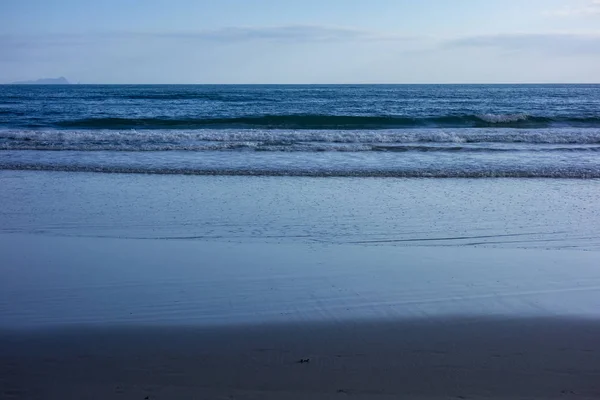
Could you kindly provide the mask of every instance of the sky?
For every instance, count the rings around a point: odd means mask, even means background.
[[[0,83],[64,76],[72,82],[91,83],[246,83],[250,84],[269,83],[600,83],[600,0],[94,0],[0,0]]]

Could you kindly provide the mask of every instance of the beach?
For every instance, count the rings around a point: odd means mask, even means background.
[[[385,399],[406,398],[429,399],[531,399],[598,398],[598,337],[600,326],[597,321],[555,318],[498,319],[494,318],[435,318],[377,322],[291,323],[279,325],[259,325],[210,328],[170,327],[133,327],[72,329],[7,336],[2,334],[2,398],[51,399],[305,399]]]
[[[600,394],[600,329],[599,210],[591,200],[600,190],[597,180],[541,179],[427,179],[206,176],[0,171],[0,255],[0,394],[6,399],[229,399],[331,399],[344,398],[500,399],[597,398]]]
[[[81,85],[2,85],[0,93],[0,398],[16,400],[112,399],[168,400],[191,399],[600,399],[600,208],[596,201],[600,194],[600,86],[592,84],[470,85]]]

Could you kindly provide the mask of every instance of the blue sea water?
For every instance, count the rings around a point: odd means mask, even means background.
[[[223,85],[106,85],[30,86],[0,85],[0,170],[43,170],[164,174],[326,176],[600,178],[600,85]]]
[[[68,86],[0,86],[0,328],[122,324],[229,324],[372,318],[436,317],[449,315],[568,316],[598,317],[598,262],[600,210],[595,201],[600,185],[600,169],[600,85],[236,86]],[[390,179],[386,177],[462,178],[458,179]],[[517,179],[461,179],[499,177]]]

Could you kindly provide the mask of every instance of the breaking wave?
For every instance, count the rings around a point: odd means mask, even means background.
[[[456,115],[420,117],[400,116],[321,115],[293,115],[269,115],[223,118],[92,118],[58,121],[53,124],[58,128],[117,129],[158,129],[247,128],[280,129],[357,129],[424,128],[428,127],[447,128],[494,127],[537,128],[556,126],[591,127],[600,127],[600,117],[583,117],[579,118],[535,116],[524,114],[502,114]]]
[[[508,129],[448,129],[332,130],[271,130],[265,129],[243,130],[216,130],[212,129],[194,130],[61,130],[52,129],[32,130],[0,130],[0,150],[109,151],[230,151],[241,150],[264,151],[304,151],[308,152],[339,151],[353,152],[364,151],[405,152],[409,151],[432,152],[495,152],[520,150],[537,151],[600,151],[600,129],[587,128],[523,130]]]

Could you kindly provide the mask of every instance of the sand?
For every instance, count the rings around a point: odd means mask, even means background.
[[[598,398],[600,394],[600,308],[597,283],[600,273],[595,252],[526,249],[432,249],[388,246],[295,245],[223,243],[183,241],[78,238],[12,234],[0,236],[0,260],[6,277],[0,285],[0,394],[7,399],[383,399],[406,398],[433,399]],[[25,243],[36,250],[16,257],[13,250]]]
[[[232,326],[219,328],[143,327],[68,329],[2,335],[0,347],[1,394],[6,399],[372,399],[416,398],[421,399],[540,399],[600,398],[600,325],[599,321],[553,318],[500,319],[496,318],[440,318],[427,320],[410,319],[393,322],[361,322]]]

